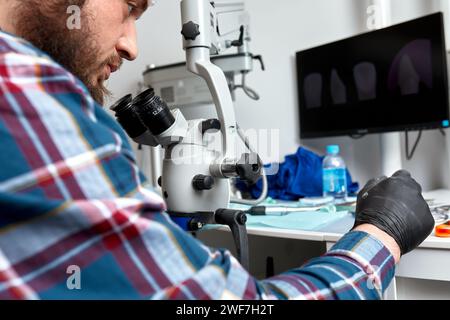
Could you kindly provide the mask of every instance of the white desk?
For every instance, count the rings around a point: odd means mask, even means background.
[[[450,283],[450,239],[438,238],[432,235],[424,241],[419,248],[408,254],[403,257],[396,270],[396,277],[415,279],[444,281]],[[252,235],[297,240],[318,241],[325,242],[328,250],[346,233],[350,230],[353,225],[353,218],[349,216],[317,232],[294,230],[289,230],[259,227],[247,227],[248,234]],[[435,199],[436,201],[449,204],[450,202],[450,190],[438,190],[433,192],[425,193],[424,196],[427,199]],[[397,299],[397,293],[396,282],[395,278],[390,287],[386,293],[385,299]],[[220,230],[229,230],[225,227]]]

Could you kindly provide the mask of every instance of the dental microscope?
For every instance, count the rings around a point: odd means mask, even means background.
[[[245,268],[249,269],[248,240],[246,228],[246,215],[244,211],[229,209],[230,202],[255,205],[264,200],[267,195],[267,181],[261,159],[253,150],[236,122],[231,91],[224,70],[211,62],[211,55],[217,55],[224,49],[236,46],[241,50],[246,44],[244,27],[242,26],[240,40],[224,41],[221,36],[214,2],[207,0],[181,0],[183,45],[186,52],[186,65],[188,70],[204,79],[208,86],[216,109],[217,119],[199,119],[187,121],[179,108],[170,109],[165,101],[151,88],[143,92],[133,99],[132,95],[127,95],[114,104],[111,108],[115,113],[117,119],[132,140],[141,145],[162,146],[164,150],[162,176],[159,180],[163,196],[167,204],[167,212],[173,220],[186,231],[195,232],[207,225],[226,225],[230,227],[236,246],[239,260]],[[263,193],[258,200],[245,200],[231,199],[230,178],[239,178],[252,185],[263,177]],[[215,150],[208,147],[208,135],[219,130],[221,134],[221,150]],[[243,154],[236,154],[236,144],[239,138],[243,140],[249,151]]]

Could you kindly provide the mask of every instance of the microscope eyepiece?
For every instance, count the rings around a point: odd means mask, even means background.
[[[137,115],[134,110],[133,105],[132,95],[130,94],[125,96],[118,101],[112,106],[110,108],[115,114],[117,120],[131,138],[135,138],[145,133],[147,129],[142,123]]]
[[[125,112],[129,109],[132,108],[132,96],[130,93],[119,100],[113,105],[109,108],[113,111],[117,113],[119,113],[123,111]]]
[[[143,124],[148,128],[153,135],[157,136],[164,132],[168,129],[175,123],[175,119],[172,113],[167,105],[160,97],[156,95],[153,89],[148,89],[137,96],[133,101],[133,106],[134,110],[138,115]]]
[[[175,123],[176,119],[165,102],[160,97],[156,95],[153,89],[148,89],[137,96],[133,99],[131,94],[125,96],[109,108],[114,112],[117,119],[129,136],[133,139],[137,138],[148,131],[154,136],[158,136],[170,128]]]

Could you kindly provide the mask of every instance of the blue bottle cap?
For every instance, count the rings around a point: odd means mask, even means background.
[[[340,147],[337,145],[331,145],[327,146],[327,150],[326,148],[328,154],[336,155],[339,154],[340,150]]]

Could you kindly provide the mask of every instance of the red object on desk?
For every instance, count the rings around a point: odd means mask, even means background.
[[[436,236],[439,237],[446,238],[450,238],[450,222],[445,224],[437,226],[436,225],[435,232]]]

